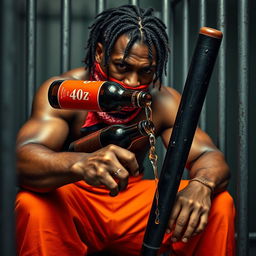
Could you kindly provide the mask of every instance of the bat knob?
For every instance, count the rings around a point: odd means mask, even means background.
[[[223,35],[221,31],[208,27],[203,27],[201,28],[199,33],[207,36],[219,39],[223,39],[222,38]]]

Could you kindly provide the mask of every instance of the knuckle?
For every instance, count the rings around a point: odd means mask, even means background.
[[[187,198],[183,196],[179,196],[179,198],[178,198],[181,203],[184,204],[187,200]]]
[[[109,144],[107,147],[109,151],[114,151],[115,150],[117,146],[113,144]]]
[[[190,207],[194,206],[194,201],[192,199],[189,199],[188,198],[187,203]]]
[[[194,206],[194,208],[200,212],[200,213],[204,212],[203,208],[205,207],[200,203],[196,202]]]
[[[80,162],[78,162],[74,164],[70,167],[70,172],[74,175],[82,179],[86,176],[88,169],[90,170],[92,168],[88,167],[90,168],[85,168],[85,166]]]
[[[108,152],[109,153],[107,153],[103,156],[102,161],[105,165],[111,165],[113,162],[113,155],[112,154]]]
[[[96,173],[96,177],[100,178],[105,176],[105,170],[103,169],[98,169]]]
[[[188,200],[189,202],[188,198],[184,197],[186,196],[180,195],[182,196],[178,196],[180,197],[178,198],[182,205],[184,205],[188,204]]]
[[[209,212],[210,208],[206,206],[202,206],[202,212],[206,213]]]
[[[127,160],[130,161],[134,161],[135,159],[135,154],[133,152],[129,152],[131,153],[127,155]]]
[[[191,221],[190,226],[190,227],[194,228],[193,229],[197,227],[197,221]]]
[[[70,168],[70,171],[74,173],[79,172],[77,171],[81,171],[82,167],[81,169],[80,163],[76,162],[78,163],[74,163]]]
[[[179,226],[184,227],[185,226],[185,222],[184,219],[178,219],[176,224]]]

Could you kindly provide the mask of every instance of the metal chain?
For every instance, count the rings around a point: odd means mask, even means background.
[[[148,132],[149,138],[150,147],[149,154],[149,159],[153,168],[154,176],[155,177],[156,191],[155,195],[156,201],[156,208],[155,212],[156,216],[155,220],[155,224],[159,224],[160,223],[160,219],[159,218],[160,214],[158,204],[159,200],[158,181],[159,181],[158,170],[158,166],[157,162],[158,158],[156,151],[156,140],[154,132],[154,129],[152,129]],[[145,107],[145,111],[146,117],[148,121],[152,121],[152,113],[151,104],[149,104]]]

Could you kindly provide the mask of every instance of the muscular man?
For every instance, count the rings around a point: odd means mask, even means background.
[[[163,143],[167,146],[172,129],[180,98],[180,94],[173,89],[161,84],[161,78],[166,65],[168,54],[168,40],[163,23],[153,15],[153,9],[144,10],[131,5],[107,10],[97,16],[91,28],[85,61],[86,67],[78,68],[52,78],[41,85],[35,97],[31,117],[20,130],[17,140],[18,175],[21,189],[17,196],[16,208],[17,220],[17,249],[19,255],[88,255],[98,252],[108,252],[112,255],[139,255],[155,189],[155,181],[142,179],[142,162],[149,148],[148,138],[144,138],[138,142],[134,150],[129,150],[113,145],[106,146],[92,153],[80,152],[66,152],[67,145],[82,136],[81,129],[85,132],[93,131],[101,125],[107,125],[117,122],[131,124],[146,119],[144,111],[137,111],[135,116],[128,112],[117,115],[112,113],[95,113],[83,111],[54,109],[49,105],[47,95],[49,86],[54,80],[61,79],[96,80],[117,80],[130,89],[149,90],[153,98],[152,104],[153,120],[156,130],[156,136],[161,136]],[[225,256],[234,254],[234,209],[232,199],[226,191],[230,174],[223,155],[216,147],[208,135],[198,128],[191,149],[188,160],[189,174],[191,179],[198,178],[193,181],[182,181],[163,242],[161,251],[170,251],[176,255],[206,255]]]

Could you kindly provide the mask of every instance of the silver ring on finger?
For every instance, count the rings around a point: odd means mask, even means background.
[[[114,170],[114,174],[115,176],[119,176],[119,175],[121,171],[121,168],[117,169],[115,172]]]

